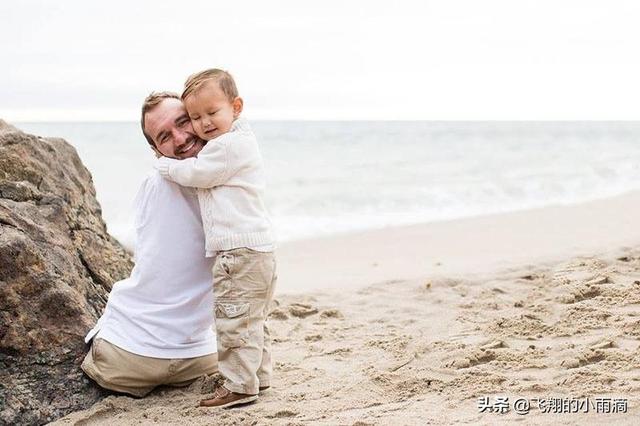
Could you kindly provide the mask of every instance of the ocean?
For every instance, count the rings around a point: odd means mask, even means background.
[[[252,125],[259,141],[268,177],[267,201],[280,242],[346,232],[444,220],[548,206],[569,204],[608,197],[640,189],[640,122],[475,122],[255,121]],[[109,123],[17,123],[18,128],[37,135],[63,138],[75,146],[83,162],[91,172],[109,231],[128,246],[132,240],[132,202],[141,181],[151,171],[154,157],[136,122]]]

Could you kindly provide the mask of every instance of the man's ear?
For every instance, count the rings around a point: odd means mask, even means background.
[[[234,119],[238,117],[242,111],[243,109],[243,100],[241,97],[237,97],[233,100],[232,104],[234,113]]]

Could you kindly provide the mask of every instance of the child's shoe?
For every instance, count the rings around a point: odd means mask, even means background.
[[[200,401],[200,406],[215,407],[225,408],[247,403],[254,401],[258,399],[258,395],[254,395],[231,392],[223,386],[219,386],[215,391],[212,398]]]

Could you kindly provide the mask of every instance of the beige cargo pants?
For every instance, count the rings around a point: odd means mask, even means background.
[[[271,345],[267,317],[272,308],[274,289],[277,279],[275,257],[273,252],[260,252],[245,248],[240,248],[218,252],[213,268],[213,286],[218,354],[218,370],[225,379],[224,387],[233,392],[253,395],[258,393],[259,387],[270,386],[272,375]]]

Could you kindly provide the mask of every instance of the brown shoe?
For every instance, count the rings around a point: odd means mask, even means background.
[[[243,394],[230,391],[223,386],[219,386],[215,391],[212,398],[203,400],[200,401],[200,406],[215,407],[225,408],[247,403],[254,401],[258,399],[258,395]]]

